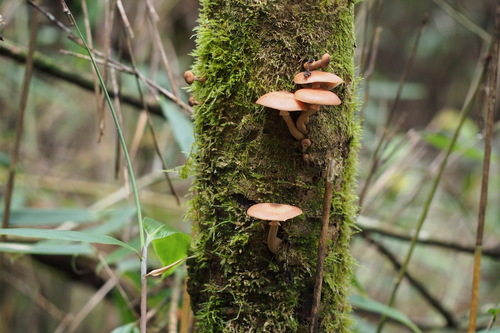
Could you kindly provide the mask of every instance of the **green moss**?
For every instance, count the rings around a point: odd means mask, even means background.
[[[192,71],[208,80],[203,84],[196,82],[191,89],[196,99],[204,103],[196,108],[195,121],[196,150],[191,159],[196,177],[189,216],[194,222],[195,243],[191,252],[197,256],[189,262],[189,288],[197,320],[197,332],[299,332],[307,327],[313,286],[322,206],[325,161],[332,157],[343,167],[335,182],[336,192],[332,201],[332,230],[338,230],[330,243],[326,265],[321,326],[323,332],[348,332],[350,307],[346,300],[353,264],[348,248],[355,211],[353,189],[355,185],[356,159],[359,131],[355,116],[353,52],[353,5],[348,1],[203,0],[197,32],[197,47],[193,54],[196,60]],[[259,96],[270,91],[295,89],[292,79],[306,59],[319,57],[326,52],[332,54],[332,62],[329,69],[344,79],[345,83],[335,90],[344,103],[338,107],[325,107],[311,118],[309,135],[313,143],[308,152],[310,162],[305,162],[298,142],[292,138],[277,111],[263,108],[254,103]],[[251,203],[268,201],[293,204],[301,207],[305,214],[293,220],[283,223],[281,232],[287,235],[290,245],[275,256],[269,252],[265,243],[267,224],[250,218],[244,213]]]

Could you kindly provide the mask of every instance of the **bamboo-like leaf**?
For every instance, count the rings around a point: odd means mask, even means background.
[[[89,209],[69,208],[47,209],[23,208],[13,210],[10,215],[9,222],[9,226],[23,226],[27,227],[31,226],[50,225],[57,225],[69,221],[81,223],[86,222],[94,222],[97,218],[97,214]],[[0,211],[0,214],[3,215],[3,211]]]
[[[111,333],[139,333],[139,329],[137,327],[135,323],[128,323],[130,324],[123,325],[114,329]]]
[[[138,251],[130,245],[110,236],[104,235],[100,235],[77,231],[59,230],[40,229],[32,228],[10,228],[6,229],[0,229],[0,235],[6,235],[22,237],[48,239],[72,241],[87,243],[96,243],[116,245],[126,248],[138,254]]]
[[[58,241],[43,241],[29,244],[27,243],[16,243],[12,242],[6,243],[0,243],[0,252],[9,253],[32,254],[57,255],[76,255],[87,254],[89,255],[93,253],[92,247],[87,243],[74,243],[62,244]]]
[[[191,121],[185,116],[178,111],[178,107],[173,103],[164,99],[162,99],[160,104],[162,112],[171,125],[174,137],[181,150],[185,155],[189,156],[192,144],[194,143],[194,136]]]
[[[382,303],[376,301],[372,299],[359,295],[354,295],[349,298],[352,305],[363,310],[380,314],[393,319],[410,328],[413,332],[418,333],[422,333],[422,331],[404,314],[397,310]]]

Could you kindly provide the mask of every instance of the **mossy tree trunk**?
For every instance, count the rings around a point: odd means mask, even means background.
[[[349,243],[354,215],[356,211],[354,194],[357,145],[359,133],[355,112],[353,55],[355,46],[353,28],[354,2],[346,0],[297,0],[271,1],[203,0],[197,33],[194,73],[207,78],[205,83],[195,82],[192,89],[195,99],[203,104],[196,107],[195,122],[196,145],[193,157],[196,178],[190,216],[194,223],[195,242],[192,252],[196,257],[189,261],[189,289],[196,318],[197,332],[306,332],[308,327],[316,266],[327,161],[333,159],[339,168],[335,178],[319,325],[320,332],[348,332],[350,307],[346,299],[348,293],[353,264],[349,251]],[[281,90],[294,91],[293,76],[302,70],[302,63],[311,57],[317,59],[327,52],[333,56],[328,69],[342,78],[345,82],[334,90],[343,102],[340,106],[324,107],[310,119],[308,136],[312,142],[305,159],[299,142],[291,136],[278,111],[259,106],[254,103],[258,97],[268,92]],[[261,202],[286,203],[300,207],[305,213],[291,221],[283,223],[279,235],[288,240],[277,255],[271,254],[266,245],[267,223],[250,218],[245,213],[249,205]]]

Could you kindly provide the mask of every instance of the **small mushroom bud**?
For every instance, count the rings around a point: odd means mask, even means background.
[[[302,139],[300,143],[302,148],[302,152],[305,153],[309,147],[310,147],[312,143],[310,139],[309,138],[305,138],[303,139]]]
[[[312,62],[308,61],[303,64],[304,69],[308,70],[312,70],[316,69],[321,68],[325,69],[328,65],[330,63],[331,57],[328,53],[325,53],[320,60],[314,61]]]
[[[189,96],[188,103],[191,106],[200,105],[201,103],[195,100],[193,96],[191,96],[190,98]]]
[[[186,83],[190,85],[191,84],[195,81],[200,81],[198,82],[204,83],[206,80],[206,78],[202,77],[195,76],[193,72],[191,71],[185,71],[184,76]]]

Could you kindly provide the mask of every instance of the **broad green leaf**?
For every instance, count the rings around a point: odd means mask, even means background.
[[[27,243],[0,243],[0,252],[10,253],[33,254],[56,255],[64,255],[93,254],[93,250],[91,246],[87,243],[64,243],[52,241],[43,241],[29,244]]]
[[[114,329],[111,333],[139,333],[139,329],[137,327],[135,323],[131,323],[124,325]]]
[[[177,105],[163,98],[160,103],[161,109],[165,117],[169,122],[175,139],[181,150],[185,155],[189,156],[192,144],[194,143],[194,137],[192,125],[191,121],[186,116],[179,112]]]
[[[144,223],[146,231],[148,235],[146,243],[152,242],[155,251],[163,266],[167,266],[187,256],[187,252],[190,244],[190,236],[176,229],[150,218],[145,218]],[[166,271],[166,276],[174,272],[175,267],[173,267]]]
[[[138,251],[130,245],[110,236],[104,235],[93,234],[85,232],[76,231],[60,230],[39,229],[33,228],[10,228],[6,229],[0,229],[0,235],[8,235],[22,237],[29,237],[36,238],[60,240],[81,242],[88,243],[96,243],[116,245],[126,248],[138,254]]]
[[[399,311],[393,308],[381,303],[366,297],[359,295],[353,295],[348,298],[353,306],[364,310],[384,315],[399,322],[403,324],[409,328],[414,332],[419,333],[423,332],[405,315]]]
[[[70,221],[79,223],[86,222],[94,222],[97,218],[97,214],[91,210],[85,209],[73,209],[69,208],[55,209],[43,209],[23,208],[11,211],[9,222],[9,226],[29,226],[52,225],[58,225],[64,222]],[[0,213],[3,217],[3,209]]]

